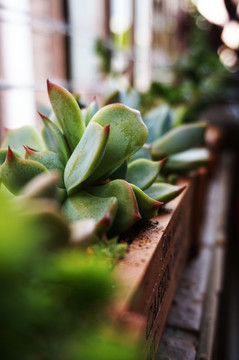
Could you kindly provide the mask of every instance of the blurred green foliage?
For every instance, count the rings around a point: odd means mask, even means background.
[[[111,69],[112,55],[112,51],[109,47],[105,41],[100,38],[98,38],[95,43],[95,51],[98,56],[99,56],[100,60],[100,65],[101,71],[107,74],[110,73]]]
[[[130,341],[126,333],[122,337],[122,330],[111,323],[107,308],[114,295],[116,281],[111,274],[112,265],[108,262],[107,257],[84,253],[75,248],[58,248],[53,251],[48,249],[46,242],[48,228],[44,229],[44,223],[39,224],[34,217],[19,214],[18,207],[1,193],[0,198],[0,282],[1,292],[0,301],[1,335],[0,339],[1,357],[10,360],[78,360],[113,359],[138,360],[142,358],[135,343]]]
[[[192,13],[192,22],[187,41],[188,45],[187,50],[181,55],[172,68],[173,79],[171,83],[165,83],[158,81],[153,81],[148,91],[141,94],[141,111],[144,113],[156,106],[165,103],[175,108],[179,113],[180,119],[180,123],[194,121],[197,117],[200,111],[214,102],[218,102],[223,101],[227,98],[233,76],[224,66],[221,62],[217,53],[211,46],[209,36],[210,25],[199,28],[196,24],[198,23],[197,18],[202,16],[196,13]]]

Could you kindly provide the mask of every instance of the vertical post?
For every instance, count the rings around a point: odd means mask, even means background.
[[[134,79],[135,55],[135,23],[136,11],[136,7],[135,0],[132,0],[132,20],[131,39],[131,55],[132,57],[130,61],[129,70],[129,77],[131,86],[134,86]]]
[[[104,0],[104,28],[105,38],[108,40],[110,40],[110,26],[109,26],[111,11],[111,0]]]

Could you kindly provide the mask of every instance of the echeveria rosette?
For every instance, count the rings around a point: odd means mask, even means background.
[[[22,129],[17,129],[10,141],[16,140],[16,151],[22,144],[26,151],[26,159],[20,159],[21,154],[10,152],[14,160],[14,168],[7,159],[1,167],[2,180],[11,192],[18,193],[27,182],[42,172],[58,170],[61,182],[57,184],[63,188],[54,195],[59,199],[60,192],[63,200],[62,211],[70,222],[83,221],[94,221],[94,232],[101,236],[106,231],[111,237],[125,231],[141,218],[149,218],[156,215],[159,208],[162,204],[158,199],[148,196],[146,190],[152,186],[164,162],[140,159],[127,165],[128,159],[140,150],[148,137],[148,131],[139,112],[121,104],[111,104],[98,110],[98,106],[94,100],[87,109],[87,116],[84,120],[80,109],[73,96],[66,90],[60,86],[48,81],[48,91],[51,103],[60,127],[44,116],[40,114],[44,124],[42,134],[45,144],[40,136],[31,131],[37,140],[35,145],[32,141],[28,143],[26,135]],[[35,196],[44,197],[46,193],[45,184],[38,180],[34,184],[32,192]],[[23,145],[16,135],[18,131],[24,141]],[[26,173],[23,177],[23,169],[26,169]],[[21,176],[17,176],[18,170]],[[45,145],[40,146],[41,142]]]

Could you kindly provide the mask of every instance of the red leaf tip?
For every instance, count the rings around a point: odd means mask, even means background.
[[[158,162],[162,165],[163,165],[167,159],[167,157],[164,158]]]
[[[109,226],[111,222],[111,217],[109,213],[107,213],[102,219],[100,222],[100,225],[103,226]]]
[[[140,211],[137,211],[134,216],[134,223],[135,223],[141,219],[142,217],[139,212]]]
[[[109,133],[110,131],[110,124],[109,124],[105,126],[104,129],[106,133]]]
[[[11,162],[16,158],[13,152],[10,147],[11,146],[8,146],[8,150],[7,154],[6,159],[8,162]]]
[[[42,118],[45,117],[40,111],[37,111],[38,115]]]
[[[27,146],[28,145],[23,145],[23,146],[26,151],[26,156],[25,154],[26,158],[28,154],[29,155],[35,152],[36,152],[36,150],[32,148]]]
[[[54,84],[48,79],[47,80],[47,86],[48,94],[52,88]]]
[[[179,191],[178,189],[179,193],[180,193],[187,188],[187,185],[181,185],[183,186],[179,186]]]
[[[164,203],[160,201],[155,200],[153,206],[151,207],[155,210],[160,208]]]

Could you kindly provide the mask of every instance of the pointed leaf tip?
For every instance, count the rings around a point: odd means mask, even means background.
[[[47,81],[47,88],[48,92],[49,92],[53,85],[53,84],[48,78]]]
[[[159,161],[159,162],[162,166],[163,165],[167,159],[167,157],[164,158]]]
[[[46,119],[48,118],[39,111],[36,112],[38,113],[42,120]]]
[[[160,207],[165,203],[160,201],[155,200],[155,202],[153,206],[154,209],[158,209]]]
[[[105,132],[109,134],[110,130],[110,124],[106,125],[104,128]]]
[[[105,226],[103,227],[108,227],[111,223],[111,217],[109,211],[102,219],[99,224],[100,225]]]
[[[10,162],[14,160],[15,156],[13,152],[14,151],[12,151],[10,146],[8,146],[8,150],[6,158],[6,160]]]
[[[181,192],[187,188],[187,185],[183,185],[179,187],[179,191]]]
[[[138,211],[137,213],[135,213],[134,219],[133,223],[135,223],[140,220],[142,219],[142,217]]]
[[[23,146],[27,153],[37,152],[37,150],[30,147],[26,145],[23,145]]]

